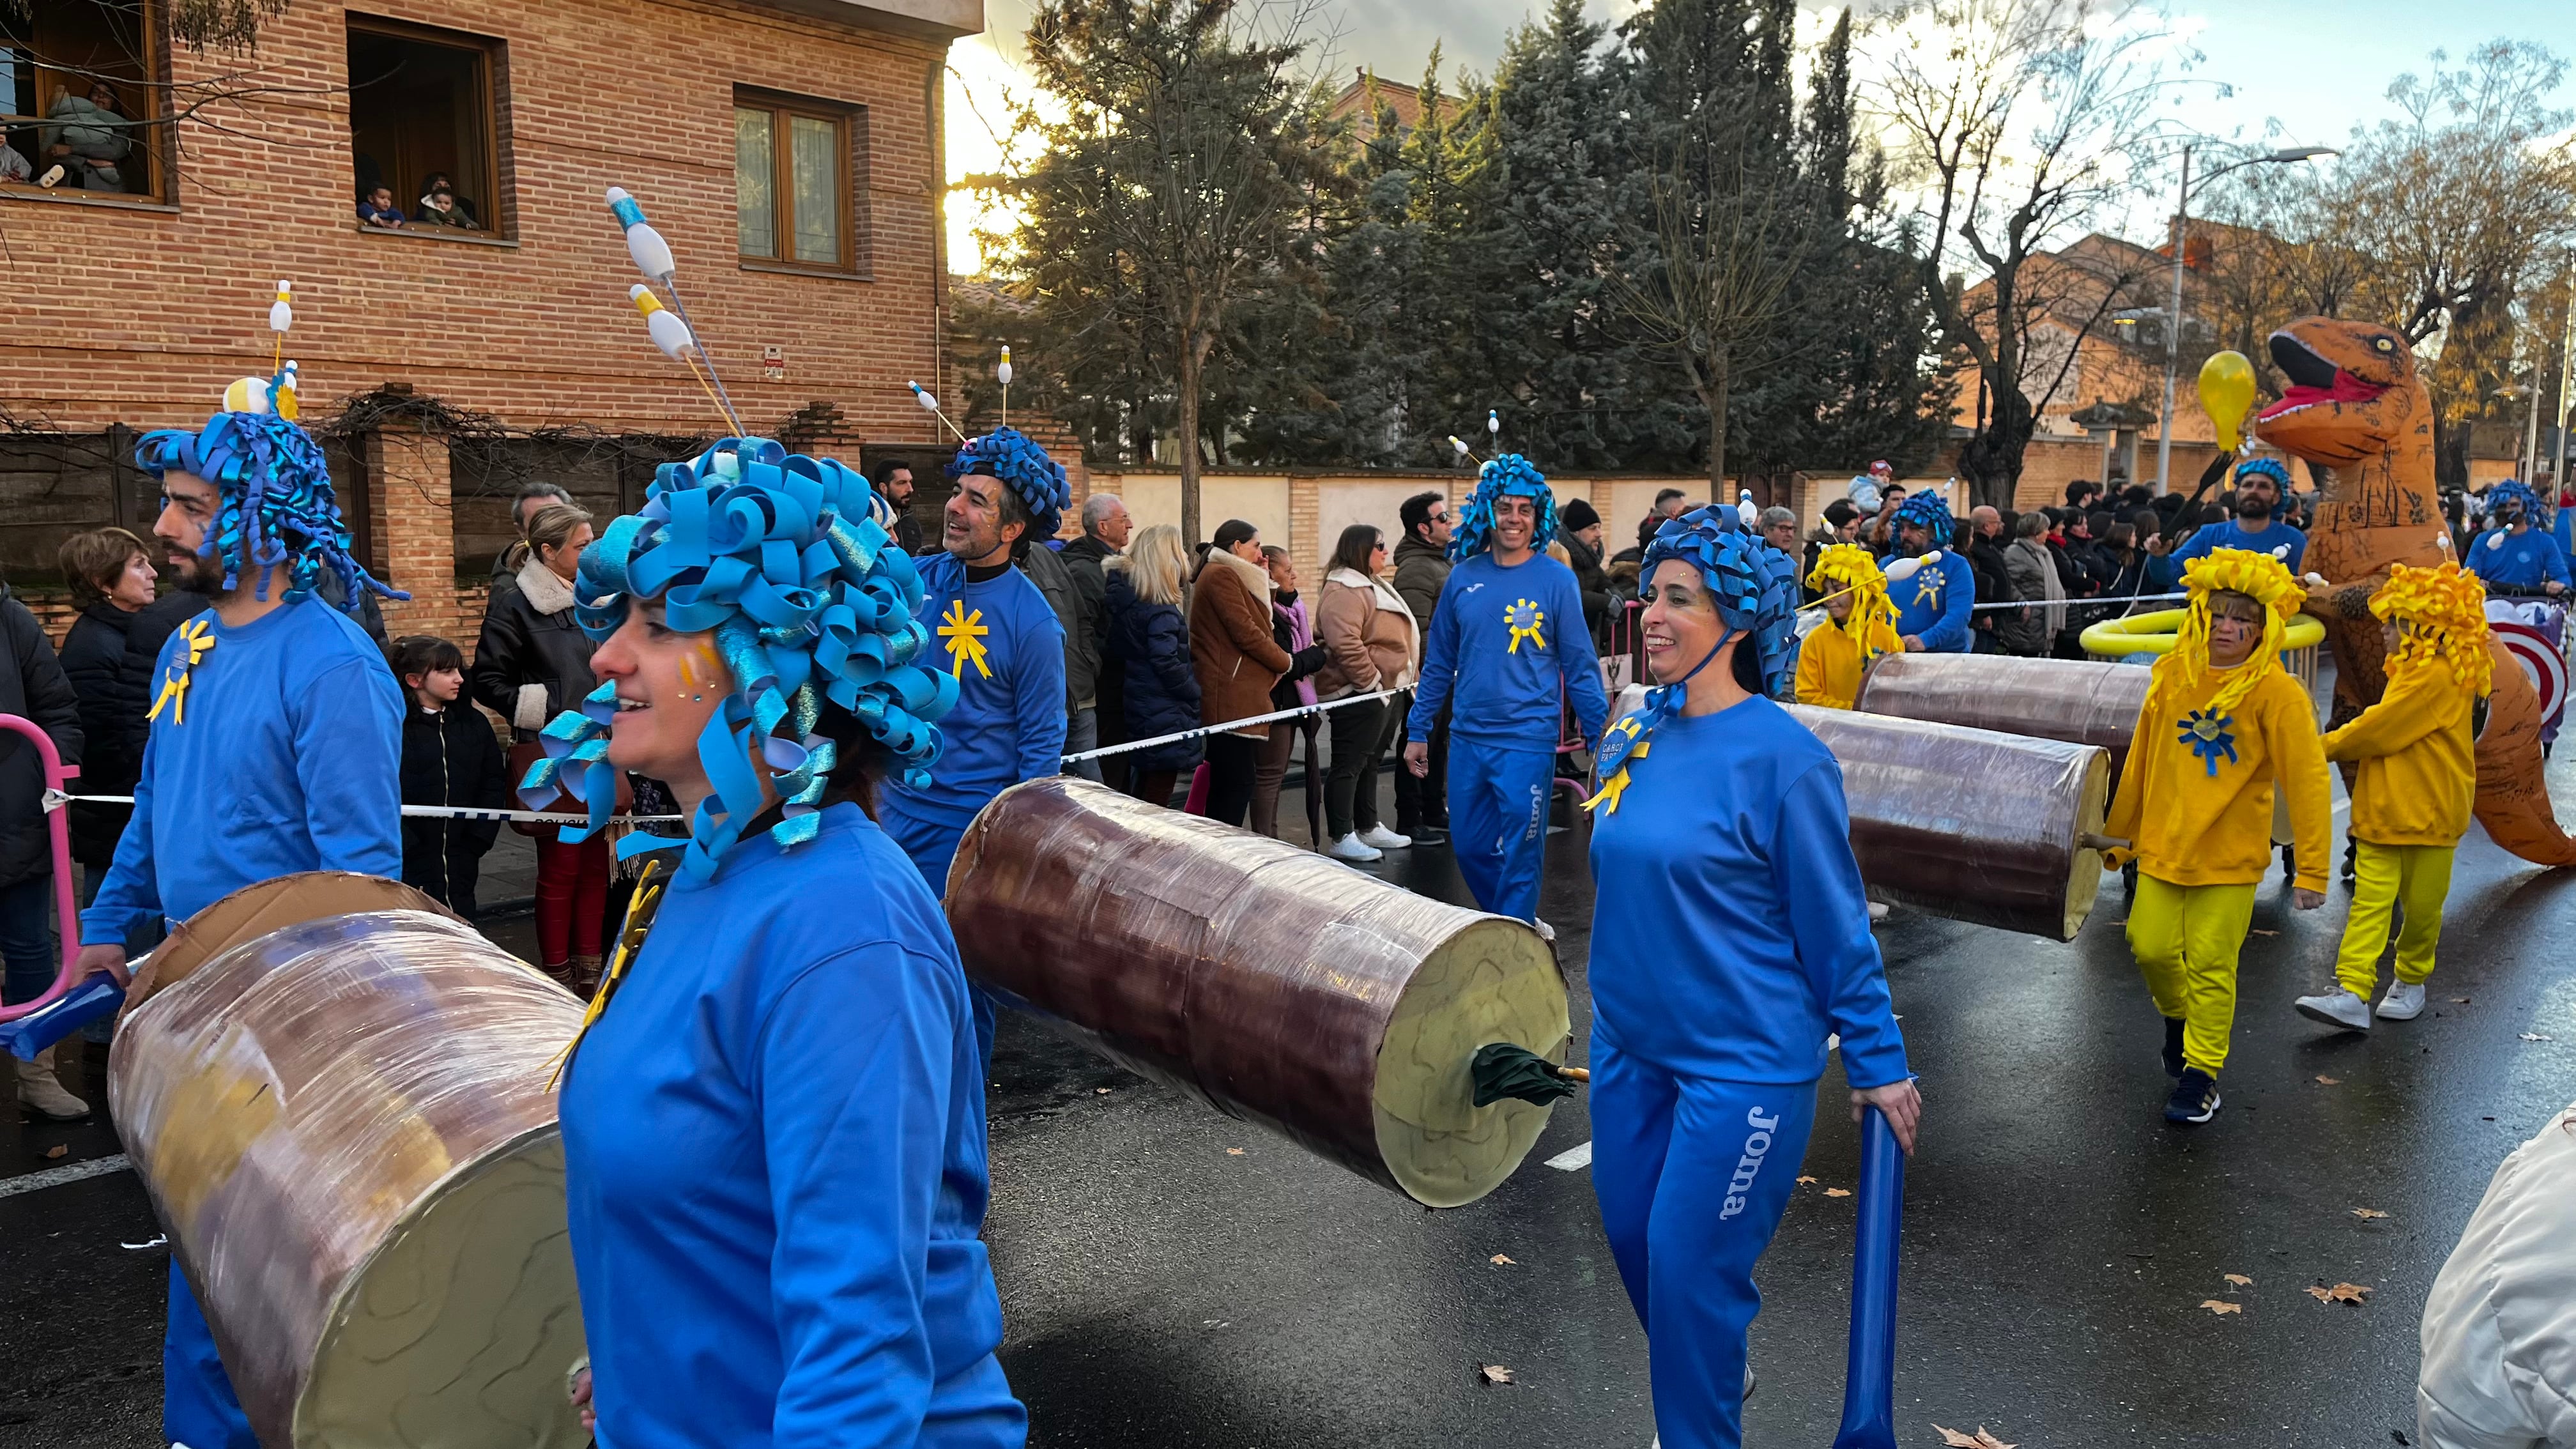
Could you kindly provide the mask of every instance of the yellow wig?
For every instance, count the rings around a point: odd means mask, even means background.
[[[1854,644],[1864,665],[1875,656],[1871,641],[1880,633],[1876,626],[1883,623],[1892,632],[1896,617],[1885,575],[1868,549],[1854,544],[1837,543],[1824,546],[1806,582],[1827,594],[1847,592],[1852,596],[1852,609],[1836,625]]]
[[[2375,617],[2404,625],[2402,637],[2393,664],[2403,665],[2422,660],[2437,660],[2446,665],[2455,679],[2476,697],[2485,697],[2492,688],[2492,666],[2483,582],[2452,561],[2428,569],[2395,564],[2390,580],[2373,595],[2369,605]]]
[[[2249,595],[2265,607],[2264,635],[2245,664],[2238,667],[2207,707],[2213,715],[2228,715],[2269,674],[2279,669],[2289,618],[2299,610],[2306,593],[2279,559],[2267,553],[2233,549],[2219,549],[2186,564],[2184,583],[2190,595],[2173,650],[2155,665],[2150,698],[2168,688],[2194,688],[2210,668],[2211,594],[2224,591]]]

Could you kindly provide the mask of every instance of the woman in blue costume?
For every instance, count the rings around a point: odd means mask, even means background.
[[[686,842],[630,835],[626,853],[679,847],[651,861],[560,1091],[570,1228],[591,1359],[598,1442],[607,1449],[910,1446],[1007,1449],[1025,1442],[1025,1417],[993,1355],[1002,1335],[998,1295],[979,1231],[988,1193],[984,1106],[966,983],[945,918],[919,873],[870,817],[870,779],[881,771],[923,782],[940,750],[933,722],[956,700],[953,680],[913,662],[927,651],[918,576],[870,513],[867,481],[835,462],[795,456],[767,440],[728,439],[693,462],[665,465],[641,514],[619,517],[585,553],[576,590],[577,618],[595,640],[598,690],[552,725],[522,798],[545,801],[568,789],[602,822],[620,769],[662,781],[692,818]]]
[[[1595,1189],[1616,1263],[1648,1335],[1658,1433],[1671,1449],[1732,1449],[1740,1444],[1747,1329],[1760,1304],[1751,1273],[1783,1215],[1812,1126],[1829,1033],[1838,1032],[1854,1113],[1878,1105],[1910,1152],[1919,1112],[1853,853],[1839,768],[1824,745],[1772,700],[1793,665],[1794,564],[1745,531],[1730,510],[1706,507],[1662,525],[1644,556],[1646,662],[1659,687],[1606,734],[1590,859],[1598,891],[1589,974],[1595,1009],[1591,1054]]]

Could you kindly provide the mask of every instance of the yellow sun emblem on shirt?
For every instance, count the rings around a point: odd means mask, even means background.
[[[1942,604],[1942,595],[1947,576],[1936,568],[1926,568],[1916,574],[1917,588],[1913,602],[1914,606],[1938,609]]]
[[[172,708],[174,726],[184,724],[184,698],[192,678],[192,670],[219,642],[203,619],[196,619],[181,627],[179,634],[185,646],[184,658],[174,657],[165,674],[159,695],[147,716],[147,722],[156,718],[166,704]]]
[[[964,666],[971,661],[982,678],[990,679],[992,675],[986,662],[987,648],[982,641],[991,631],[981,620],[981,610],[967,611],[961,598],[948,605],[938,632],[952,658],[952,676],[962,679]]]
[[[1542,633],[1545,614],[1533,601],[1523,598],[1506,607],[1506,622],[1512,638],[1507,652],[1516,653],[1521,641],[1526,637],[1538,648],[1545,649],[1547,645]]]

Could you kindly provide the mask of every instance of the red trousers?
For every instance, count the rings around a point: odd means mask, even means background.
[[[558,966],[575,955],[595,960],[601,957],[607,894],[613,864],[607,841],[596,836],[579,844],[565,844],[550,835],[537,840],[536,922],[542,966]]]

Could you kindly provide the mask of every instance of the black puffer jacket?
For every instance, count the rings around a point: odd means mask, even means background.
[[[28,718],[45,731],[66,763],[78,764],[84,755],[79,702],[40,623],[0,585],[0,712]],[[49,819],[43,808],[45,782],[42,762],[33,744],[13,733],[0,734],[0,886],[11,886],[52,874]]]
[[[595,648],[574,619],[571,589],[541,564],[531,561],[510,581],[494,588],[477,644],[469,685],[471,698],[495,711],[520,732],[517,738],[531,738],[561,711],[576,707],[596,684],[588,662]]]
[[[1107,653],[1122,673],[1124,718],[1128,740],[1138,740],[1200,727],[1201,693],[1191,655],[1186,621],[1177,606],[1144,602],[1133,593],[1124,570],[1112,570],[1104,580],[1109,622]],[[1194,738],[1129,753],[1130,768],[1145,771],[1192,769],[1204,758],[1204,740]]]
[[[77,794],[130,795],[139,777],[142,754],[148,735],[152,691],[144,675],[133,672],[128,665],[129,631],[140,616],[102,601],[87,606],[68,632],[58,661],[77,698],[84,748]],[[129,806],[75,804],[67,808],[73,859],[101,870],[112,861],[114,850],[132,810]]]
[[[504,754],[485,715],[462,701],[433,714],[412,702],[407,707],[402,738],[400,781],[402,803],[498,809],[509,803]],[[453,904],[449,884],[457,866],[477,862],[495,844],[499,821],[405,817],[401,823],[405,881]]]

